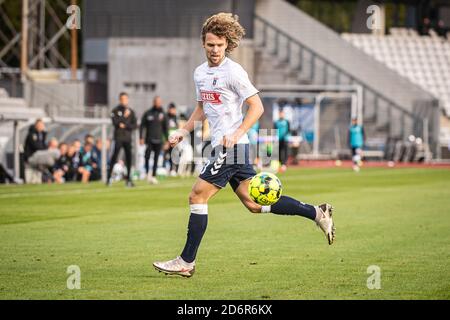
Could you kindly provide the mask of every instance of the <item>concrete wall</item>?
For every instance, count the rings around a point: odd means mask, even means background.
[[[199,39],[184,39],[130,38],[110,38],[108,48],[108,71],[108,99],[110,107],[116,106],[118,99],[118,95],[122,90],[130,95],[130,106],[140,115],[151,106],[153,97],[157,95],[161,96],[165,106],[172,101],[179,105],[187,105],[192,106],[195,102],[193,78],[193,72],[197,65],[203,63],[203,54]]]
[[[85,39],[100,38],[134,37],[175,38],[198,38],[203,23],[207,17],[219,12],[233,12],[239,15],[241,23],[247,31],[247,37],[252,38],[253,18],[255,0],[134,0],[85,0],[82,20]]]

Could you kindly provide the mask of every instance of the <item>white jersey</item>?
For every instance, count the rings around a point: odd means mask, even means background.
[[[211,135],[211,143],[213,147],[221,144],[224,136],[233,133],[241,125],[243,120],[242,107],[244,101],[259,92],[252,84],[249,79],[247,72],[237,63],[226,57],[218,67],[209,67],[207,62],[197,67],[194,73],[194,80],[196,89],[197,101],[203,102],[203,109],[209,124]],[[249,143],[247,133],[237,143]]]

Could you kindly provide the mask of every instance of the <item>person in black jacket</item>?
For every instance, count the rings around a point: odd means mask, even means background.
[[[137,120],[134,112],[128,105],[129,99],[126,93],[122,92],[119,96],[120,104],[112,110],[111,116],[113,125],[115,129],[114,132],[114,143],[113,152],[108,170],[107,181],[107,186],[111,185],[111,174],[118,157],[121,148],[124,148],[126,161],[127,173],[127,180],[126,185],[129,187],[133,187],[134,185],[130,178],[132,155],[132,133],[137,127]]]
[[[43,150],[47,149],[47,145],[46,141],[47,133],[45,130],[45,125],[42,119],[37,119],[34,125],[30,127],[25,141],[24,152],[24,158],[26,163],[30,157],[38,150]]]
[[[151,184],[157,184],[156,173],[159,157],[162,149],[163,139],[164,137],[167,141],[168,135],[167,120],[162,107],[162,102],[160,97],[156,96],[153,101],[153,107],[146,111],[142,116],[140,128],[140,141],[141,145],[146,144],[147,146],[145,154],[145,167],[148,180]],[[154,157],[152,174],[149,176],[149,163],[150,155],[153,150],[154,154]]]

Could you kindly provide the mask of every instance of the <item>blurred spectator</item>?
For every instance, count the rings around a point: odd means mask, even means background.
[[[54,182],[60,184],[65,182],[65,177],[71,165],[71,162],[68,156],[68,145],[65,143],[60,143],[59,146],[59,151],[60,155],[55,164],[53,168],[53,176]]]
[[[30,126],[28,133],[25,140],[24,153],[24,159],[26,163],[30,157],[38,150],[45,150],[47,147],[46,141],[47,133],[45,130],[45,125],[42,119],[37,119],[34,125]]]
[[[102,155],[101,157],[102,150],[102,146],[103,144],[102,139],[99,138],[95,140],[95,144],[93,148],[93,156],[100,170],[101,170],[102,166]],[[108,162],[109,156],[108,157],[110,145],[110,141],[107,139],[105,142],[106,150],[106,154],[107,164],[108,166]]]
[[[363,127],[357,123],[357,119],[353,118],[351,121],[351,125],[349,129],[349,144],[352,151],[353,170],[356,172],[360,172],[360,167],[362,163],[361,160],[362,148],[364,144],[365,135]]]
[[[72,143],[75,149],[75,152],[80,152],[81,150],[81,141],[78,139],[77,139],[72,142]]]
[[[79,161],[79,152],[78,154],[76,150],[76,146],[73,142],[72,144],[68,146],[67,154],[66,154],[68,166],[68,169],[66,173],[65,171],[64,179],[66,182],[75,181],[77,176]]]
[[[98,165],[93,156],[93,145],[89,142],[85,144],[83,152],[81,154],[81,160],[80,165],[78,169],[79,177],[83,183],[87,183],[91,181],[99,180],[100,174]]]
[[[168,107],[167,116],[167,118],[168,136],[178,129],[178,120],[176,107],[174,103],[170,103]],[[168,142],[166,142],[167,146],[168,146],[166,151],[165,152],[164,159],[168,161],[169,163],[169,171],[171,176],[176,176],[177,166],[177,164],[173,163],[172,156],[172,152],[173,148],[169,146]]]
[[[437,25],[436,30],[438,35],[445,38],[446,36],[447,30],[445,24],[445,22],[441,19],[439,19],[437,23]]]
[[[120,151],[123,148],[125,152],[125,156],[127,171],[127,180],[126,185],[129,187],[134,187],[134,184],[131,179],[132,144],[132,133],[137,127],[137,120],[134,111],[129,106],[129,95],[123,92],[119,96],[119,105],[112,110],[111,117],[115,129],[114,132],[114,150],[110,161],[110,165],[108,169],[107,182],[107,186],[111,185],[111,174],[115,164],[117,162]]]
[[[72,164],[72,168],[73,168],[75,172],[78,172],[78,167],[80,166],[81,158],[81,141],[77,139],[73,142],[73,144],[72,145],[74,149],[74,153],[71,159]],[[76,180],[76,173],[73,178]]]
[[[140,127],[140,145],[146,144],[147,147],[145,153],[145,168],[148,182],[152,184],[157,184],[156,173],[160,154],[162,150],[163,138],[168,139],[168,132],[167,121],[162,106],[162,101],[160,97],[156,96],[153,101],[153,106],[143,114]],[[149,172],[149,162],[152,150],[154,152],[153,167],[151,175]]]
[[[88,144],[88,143],[92,145],[94,145],[95,141],[94,135],[93,137],[91,134],[86,134],[84,138],[84,145]],[[80,151],[82,154],[84,150],[83,149],[83,145],[82,147],[81,145]]]
[[[429,32],[431,28],[431,20],[427,17],[426,16],[423,20],[420,30],[420,34],[424,36],[429,36]]]
[[[53,176],[51,172],[56,162],[59,157],[58,141],[54,138],[52,138],[49,143],[47,150],[39,150],[34,152],[32,156],[28,158],[28,176],[26,181],[30,183],[35,183],[50,182],[53,180]]]
[[[274,124],[274,129],[278,129],[278,133],[279,149],[281,166],[280,171],[283,172],[286,170],[286,166],[288,155],[288,142],[290,129],[290,125],[289,121],[285,119],[284,110],[280,108],[279,113],[279,118]]]
[[[85,135],[84,143],[86,144],[90,143],[88,144],[94,145],[95,139],[93,138],[95,137],[90,134],[86,134],[88,135]]]

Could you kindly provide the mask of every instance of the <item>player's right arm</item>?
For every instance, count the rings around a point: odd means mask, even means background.
[[[197,121],[203,122],[206,118],[203,108],[203,103],[202,101],[198,101],[195,109],[191,115],[189,119],[183,127],[183,128],[177,130],[170,135],[169,139],[169,143],[172,148],[182,141],[185,136],[189,135],[191,131],[193,131],[195,126],[195,122],[199,122]]]

